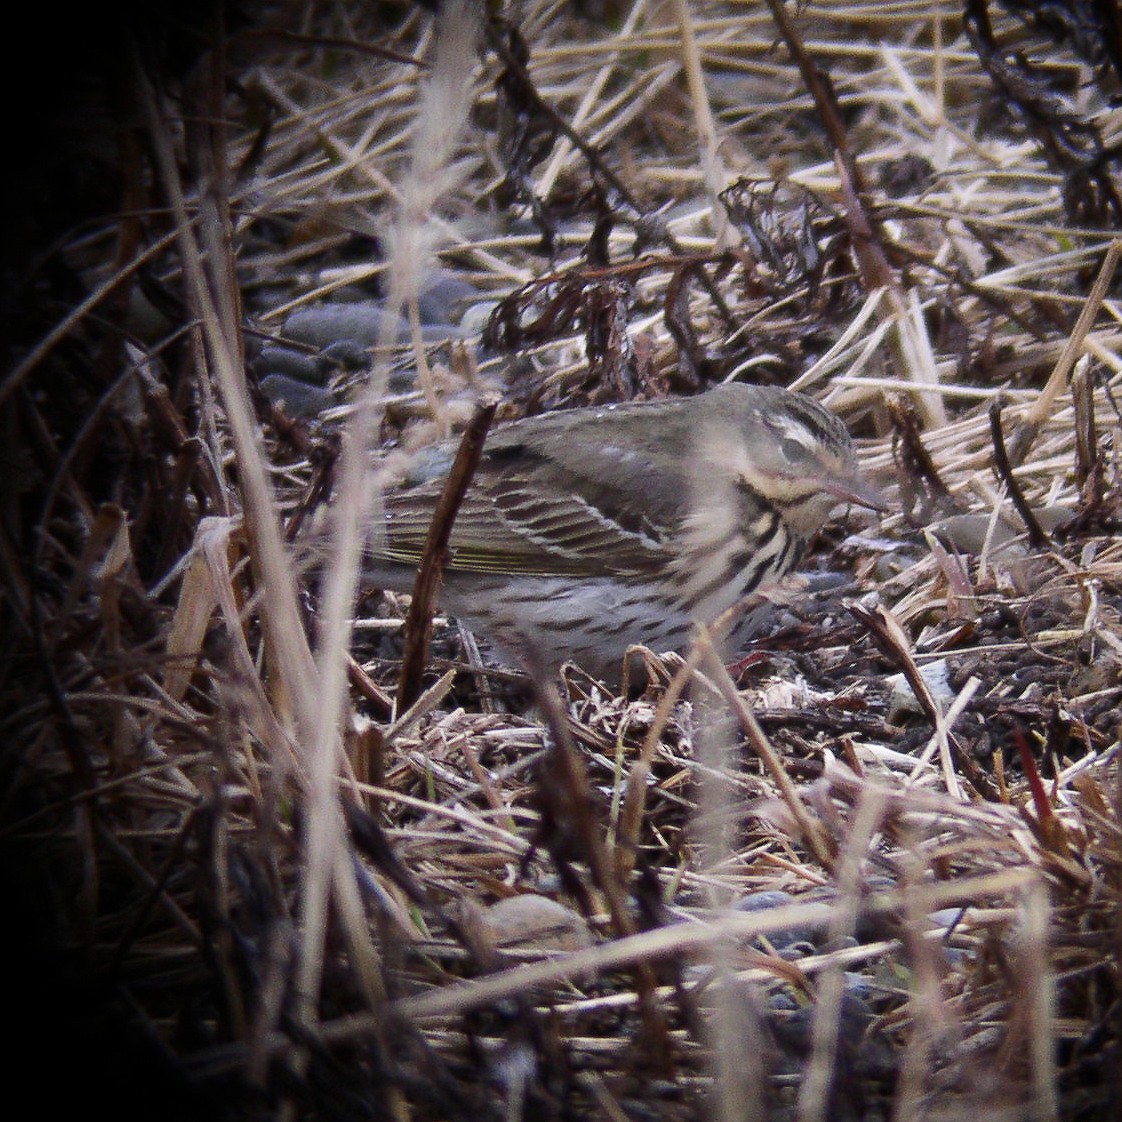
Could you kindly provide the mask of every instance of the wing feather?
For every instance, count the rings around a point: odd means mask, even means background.
[[[664,565],[673,557],[668,545],[686,513],[682,484],[672,485],[665,456],[652,447],[631,455],[629,486],[620,486],[618,451],[611,446],[612,424],[606,424],[583,456],[573,456],[571,441],[515,441],[505,433],[485,450],[471,488],[456,517],[450,540],[450,569],[495,574],[558,575],[606,574],[635,575]],[[385,496],[386,544],[375,556],[416,567],[422,554],[441,481],[434,480]]]

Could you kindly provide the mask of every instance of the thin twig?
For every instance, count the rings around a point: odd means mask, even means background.
[[[830,841],[821,824],[810,815],[779,754],[774,750],[751,710],[742,697],[719,655],[708,631],[702,628],[697,641],[702,649],[702,657],[711,680],[721,694],[739,722],[753,749],[763,762],[769,773],[779,788],[781,797],[791,813],[803,842],[821,866],[828,869],[832,867],[834,856]]]
[[[1122,255],[1122,239],[1115,239],[1110,243],[1088,297],[1047,382],[1036,401],[1015,430],[1009,442],[1009,459],[1018,465],[1023,462],[1046,420],[1051,416],[1056,398],[1066,386],[1071,372],[1106,296]]]
[[[539,780],[540,794],[550,807],[546,817],[553,821],[552,828],[562,827],[578,840],[583,858],[588,864],[594,881],[605,897],[617,937],[626,938],[636,934],[637,926],[628,907],[624,882],[609,854],[601,831],[592,814],[594,802],[588,779],[572,736],[556,677],[541,667],[530,666],[536,697],[549,726],[553,743]],[[635,968],[635,982],[647,1038],[656,1066],[665,1072],[671,1071],[672,1043],[665,1020],[655,998],[657,983],[650,963],[638,962]]]
[[[549,117],[554,126],[583,156],[597,175],[603,179],[636,216],[638,226],[645,239],[662,241],[676,254],[684,254],[685,250],[663,222],[650,214],[639,202],[620,178],[601,156],[538,91],[529,73],[508,46],[500,28],[494,20],[487,20],[485,24],[488,42],[505,66],[520,78],[526,95],[538,110]],[[702,271],[701,280],[718,313],[730,328],[736,326],[736,320],[719,290],[709,275]]]
[[[995,400],[990,405],[988,410],[991,438],[993,443],[995,468],[1000,478],[1006,486],[1014,504],[1027,529],[1029,542],[1032,547],[1039,549],[1051,544],[1051,540],[1041,526],[1034,512],[1026,499],[1013,471],[1006,448],[1001,421],[1001,403]]]
[[[450,539],[456,515],[473,478],[498,403],[479,405],[466,428],[433,514],[413,589],[412,598],[405,622],[405,645],[397,699],[397,713],[405,712],[420,694],[422,676],[426,663],[434,607],[439,592]]]
[[[854,603],[847,603],[847,608],[867,629],[875,644],[903,674],[931,726],[938,730],[943,722],[943,717],[929,688],[907,646],[901,627],[884,608],[871,610]],[[947,732],[947,748],[955,767],[960,770],[978,793],[988,801],[998,801],[998,793],[992,781],[969,755],[963,751],[951,733]]]

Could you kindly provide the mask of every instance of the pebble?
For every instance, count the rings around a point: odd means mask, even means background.
[[[483,910],[480,923],[498,952],[529,951],[554,953],[578,951],[592,945],[592,935],[584,918],[573,910],[549,898],[530,893],[500,900]]]
[[[421,323],[430,325],[462,323],[463,309],[480,295],[474,285],[454,273],[443,270],[431,275],[418,298],[418,312]]]
[[[280,346],[271,343],[262,347],[259,353],[252,360],[253,367],[261,379],[274,375],[300,380],[309,384],[321,384],[323,380],[320,366],[315,355],[306,351]]]
[[[788,928],[782,928],[766,932],[764,936],[775,949],[781,952],[805,943],[813,950],[815,937],[822,933],[823,928],[807,925],[795,925]],[[742,912],[761,912],[775,909],[799,902],[794,896],[782,890],[763,890],[743,897],[733,905],[734,910]]]
[[[903,674],[895,674],[884,680],[891,690],[888,706],[887,720],[892,723],[896,723],[898,718],[905,714],[923,714],[923,709]],[[950,683],[948,662],[944,659],[940,659],[920,666],[920,675],[937,704],[944,710],[954,700],[955,692]]]
[[[293,418],[306,418],[317,416],[336,403],[335,397],[329,391],[314,385],[279,374],[271,374],[260,380],[260,387],[265,396],[275,405],[282,406],[287,414]]]
[[[332,303],[299,309],[287,318],[281,333],[285,338],[317,348],[321,350],[342,340],[365,347],[371,347],[383,339],[383,331],[388,331],[390,342],[405,343],[410,338],[409,323],[404,317],[389,314],[381,304],[371,301],[361,301],[350,303]]]

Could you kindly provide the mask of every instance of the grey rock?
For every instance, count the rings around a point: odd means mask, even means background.
[[[343,340],[359,345],[372,346],[382,338],[384,329],[389,330],[389,338],[394,342],[407,342],[410,336],[408,322],[403,317],[389,314],[382,305],[372,301],[327,304],[300,309],[289,316],[284,325],[283,335],[288,338],[321,349]]]
[[[282,406],[289,416],[305,418],[317,416],[325,410],[336,403],[334,396],[328,391],[316,386],[279,374],[271,374],[261,380],[260,387],[265,396],[276,405]]]
[[[253,360],[252,364],[259,377],[263,379],[271,375],[280,375],[319,385],[323,380],[316,356],[310,353],[292,348],[267,343]]]
[[[780,952],[794,947],[795,944],[808,944],[813,951],[815,936],[821,932],[821,927],[806,925],[797,925],[766,932],[763,936]],[[766,890],[753,893],[742,898],[733,905],[735,910],[743,912],[762,912],[796,903],[796,898],[783,890]]]

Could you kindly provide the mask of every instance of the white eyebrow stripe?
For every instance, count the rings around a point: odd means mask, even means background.
[[[800,419],[793,416],[780,415],[771,419],[772,425],[784,435],[808,447],[817,441],[817,437]]]

